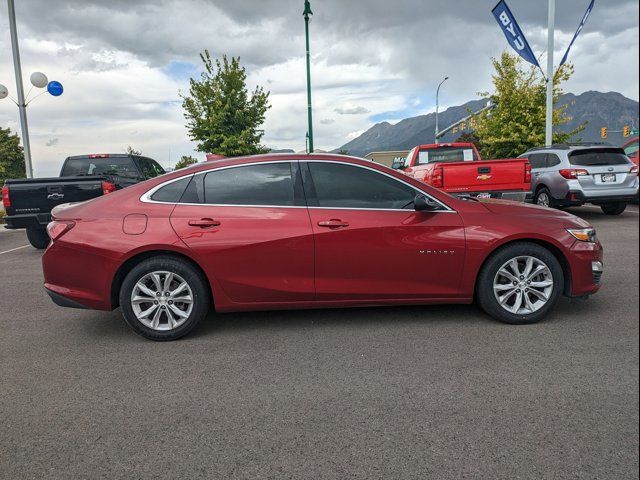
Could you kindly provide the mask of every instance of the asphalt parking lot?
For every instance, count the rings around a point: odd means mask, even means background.
[[[63,309],[52,304],[41,287],[40,251],[30,248],[22,232],[0,232],[0,362],[0,478],[272,478],[331,479],[360,478],[638,478],[638,298],[639,288],[638,209],[635,205],[619,218],[606,217],[593,207],[572,210],[595,225],[605,248],[606,269],[602,291],[588,300],[562,300],[554,314],[542,324],[517,327],[496,323],[472,306],[458,306],[280,312],[213,315],[193,334],[178,342],[156,343],[139,338],[124,324],[119,310],[110,313]]]

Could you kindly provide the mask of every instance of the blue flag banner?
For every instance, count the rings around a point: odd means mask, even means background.
[[[584,26],[594,6],[595,0],[591,0],[590,4],[589,4],[585,13],[580,23],[578,28],[575,33],[573,38],[570,43],[561,61],[560,66],[562,66],[566,61],[568,57],[570,50],[574,43]]]
[[[502,29],[504,34],[512,48],[526,61],[540,68],[539,64],[534,54],[523,33],[506,3],[505,0],[501,0],[493,9],[492,12],[496,20]]]

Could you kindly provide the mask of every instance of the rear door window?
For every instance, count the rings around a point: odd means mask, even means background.
[[[551,168],[560,165],[562,161],[561,160],[558,155],[551,153],[547,155],[547,167]]]
[[[546,168],[547,164],[547,154],[541,153],[535,153],[528,156],[529,163],[531,164],[532,169],[537,169]]]
[[[577,166],[598,166],[621,165],[629,164],[629,160],[622,149],[586,149],[584,150],[577,150],[570,153],[569,158],[571,164]]]
[[[279,163],[258,164],[215,170],[206,174],[204,180],[204,200],[205,204],[228,205],[285,206],[295,206],[292,170],[290,162],[283,162]]]

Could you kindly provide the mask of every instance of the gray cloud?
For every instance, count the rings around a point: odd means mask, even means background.
[[[56,145],[59,143],[60,139],[58,138],[51,138],[45,144],[47,147],[51,147]]]
[[[352,107],[347,107],[335,108],[334,111],[335,112],[342,115],[356,115],[370,113],[370,110],[362,106],[356,106]]]

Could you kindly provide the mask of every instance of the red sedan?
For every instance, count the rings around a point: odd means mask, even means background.
[[[499,321],[515,324],[538,322],[552,309],[560,295],[586,296],[597,292],[602,274],[602,248],[590,224],[568,213],[525,204],[458,199],[383,166],[357,158],[316,154],[305,156],[284,154],[228,159],[198,165],[159,177],[84,203],[56,207],[48,230],[52,241],[43,257],[45,289],[58,306],[111,310],[120,306],[127,322],[137,333],[154,340],[173,340],[190,332],[213,306],[216,312],[301,308],[458,303],[476,302]]]

